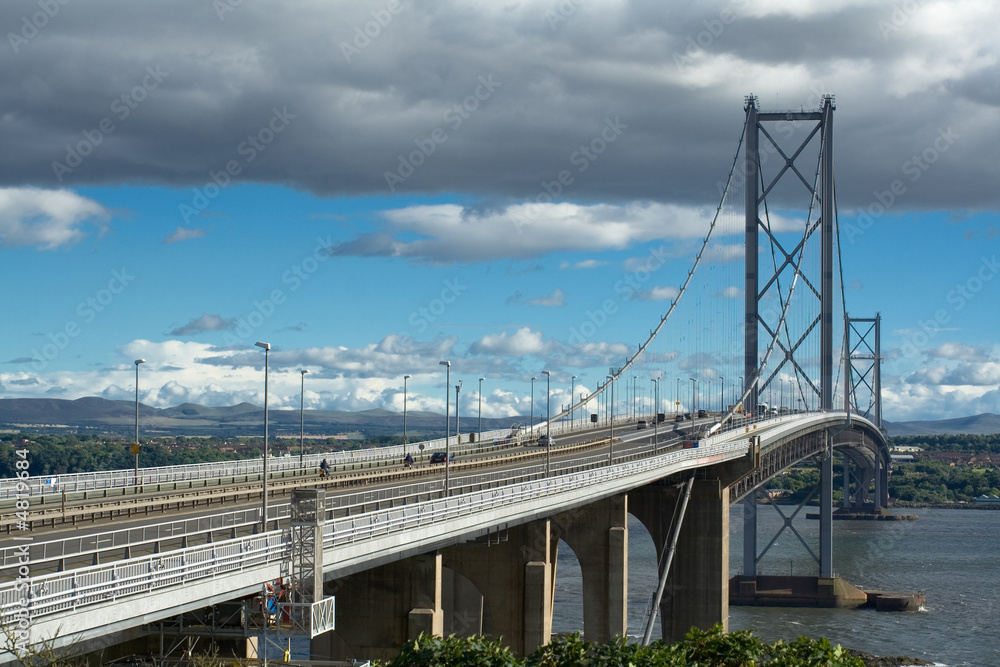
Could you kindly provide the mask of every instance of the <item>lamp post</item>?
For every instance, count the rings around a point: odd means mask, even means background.
[[[478,430],[477,441],[482,442],[482,383],[485,379],[485,377],[479,377],[479,395],[478,399],[479,405],[479,421]]]
[[[533,384],[537,378],[533,376],[531,379],[531,396],[530,409],[531,413],[530,418],[530,424],[529,433],[533,434],[533,419],[534,415],[533,410],[533,397],[534,399]]]
[[[693,378],[689,378],[692,383],[691,398],[691,416],[692,422],[696,419],[695,398],[695,389],[696,379],[692,377]]]
[[[406,456],[407,432],[406,422],[407,410],[407,381],[412,375],[407,374],[403,376],[404,382],[404,401],[403,424],[403,455]]]
[[[724,384],[725,380],[724,376],[719,376],[720,382],[720,417],[724,412],[725,407],[724,398]]]
[[[304,468],[304,375],[310,372],[306,368],[299,371],[301,376],[300,399],[300,469]]]
[[[134,461],[135,461],[133,483],[137,487],[139,484],[138,468],[139,454],[139,406],[139,365],[145,363],[145,359],[138,359],[134,360],[135,366],[136,379],[135,384],[135,432]]]
[[[267,483],[268,471],[268,382],[269,356],[270,344],[266,342],[256,342],[255,345],[265,350],[265,387],[264,410],[264,438],[263,461],[262,488],[262,512],[261,521],[263,529],[266,533],[267,525],[268,495]]]
[[[614,376],[611,375],[607,376],[611,383],[609,418],[610,423],[609,446],[609,465],[613,464],[613,441],[614,423],[613,419],[614,399]]]
[[[451,361],[439,361],[440,365],[446,366],[446,380],[445,387],[446,409],[446,431],[445,450],[446,454],[445,461],[445,473],[444,496],[449,495],[449,479],[450,457],[450,389],[450,371]]]
[[[634,422],[637,418],[637,376],[633,375],[633,409],[632,418]]]
[[[460,391],[463,385],[463,381],[461,379],[455,387],[456,395],[456,428],[457,444],[461,444],[460,418],[459,405]]]
[[[658,424],[659,420],[658,416],[659,402],[659,382],[658,378],[651,378],[651,382],[654,382],[655,392],[655,408],[653,416],[654,424],[654,453],[658,443]]]
[[[745,390],[743,383],[744,379],[743,376],[738,376],[739,383],[737,389],[737,395],[741,397],[741,404],[742,402],[742,397]],[[745,410],[742,411],[745,413]]]
[[[572,407],[575,394],[575,380],[577,376],[573,375],[571,378],[571,385],[570,402]],[[571,413],[571,431],[575,426],[575,409],[573,409]]]
[[[547,478],[550,473],[551,432],[550,394],[550,384],[551,374],[549,370],[544,370],[541,372],[547,376],[547,397],[546,420],[547,431],[546,432],[546,465],[545,472]]]
[[[679,386],[680,382],[680,378],[678,377],[675,382],[675,399],[674,403],[675,405],[675,413],[679,413],[679,406],[680,390]]]

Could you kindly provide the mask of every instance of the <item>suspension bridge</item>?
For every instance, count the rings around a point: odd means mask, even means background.
[[[501,636],[518,653],[528,653],[551,638],[557,551],[563,544],[578,556],[583,574],[584,638],[601,641],[629,632],[675,640],[691,627],[727,623],[731,584],[751,599],[758,591],[758,566],[771,544],[759,549],[756,491],[782,470],[805,461],[819,465],[819,544],[802,544],[816,560],[815,595],[835,604],[841,587],[832,559],[835,461],[840,460],[843,505],[857,512],[878,512],[888,504],[888,448],[881,422],[879,316],[852,318],[847,312],[836,211],[832,95],[816,110],[764,111],[752,95],[745,100],[746,120],[716,206],[681,243],[692,262],[666,309],[650,317],[652,326],[594,390],[530,428],[425,442],[414,467],[402,465],[402,446],[334,456],[331,476],[317,475],[319,455],[292,461],[252,461],[1,481],[4,583],[0,585],[0,615],[9,641],[0,659],[12,664],[31,646],[87,653],[95,660],[144,654],[166,660],[212,646],[239,657],[256,656],[263,645],[308,640],[313,659],[387,658],[418,633]],[[628,515],[640,519],[656,546],[659,578],[644,628],[628,628]],[[743,504],[742,569],[731,581],[729,569],[729,515],[735,503]],[[443,464],[431,464],[429,453],[444,450]]]

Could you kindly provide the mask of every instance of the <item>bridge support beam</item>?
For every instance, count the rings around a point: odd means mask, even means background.
[[[828,430],[825,435],[827,446],[827,450],[820,462],[820,509],[819,513],[820,529],[819,577],[824,578],[829,578],[833,576],[832,558],[833,493],[833,438]]]
[[[742,573],[744,577],[755,577],[757,573],[757,516],[758,512],[756,491],[752,491],[742,500],[743,508],[743,568]]]
[[[676,641],[683,638],[693,625],[706,630],[719,622],[728,631],[729,569],[729,488],[721,479],[695,479],[664,597],[660,606],[661,631],[664,641]],[[682,490],[677,486],[651,485],[630,493],[631,511],[648,529],[656,546],[659,561],[670,532],[671,515]]]
[[[583,591],[584,638],[588,641],[606,642],[616,636],[623,636],[627,633],[628,545],[628,530],[627,526],[628,502],[625,494],[602,500],[552,517],[553,543],[562,538],[573,550],[581,566]]]
[[[554,581],[554,565],[557,553],[558,542],[551,539],[551,521],[541,520],[511,528],[507,532],[507,541],[486,544],[474,542],[447,548],[443,552],[445,566],[464,576],[483,594],[488,610],[488,623],[484,629],[484,634],[495,637],[503,637],[506,644],[518,654],[528,655],[538,647],[548,643],[551,636]]]
[[[312,639],[311,652],[314,659],[345,660],[364,657],[389,660],[396,656],[401,645],[423,632],[438,635],[443,634],[442,587],[442,556],[437,553],[414,556],[325,584],[325,596],[337,595],[335,630]]]

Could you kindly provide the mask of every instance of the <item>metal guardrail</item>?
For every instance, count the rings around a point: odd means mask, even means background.
[[[34,496],[65,492],[119,488],[137,485],[133,469],[17,478],[0,478],[0,499],[24,496],[25,490],[18,491],[18,483],[27,483],[27,493]],[[258,474],[263,471],[263,458],[145,468],[139,468],[138,484],[152,484]],[[404,444],[377,448],[305,455],[300,466],[299,456],[269,457],[269,473],[317,467],[324,458],[333,466],[337,466],[404,457]],[[405,451],[416,451],[420,443],[428,452],[445,446],[443,438],[419,443],[407,443]],[[505,438],[510,430],[495,430],[482,433],[483,441]],[[465,445],[474,448],[480,445],[466,441],[460,444],[456,442],[457,452]],[[457,437],[451,436],[454,443]]]
[[[5,624],[16,621],[25,609],[32,619],[152,592],[282,561],[287,558],[290,541],[288,530],[282,530],[126,560],[111,564],[86,567],[67,572],[42,575],[28,580],[26,598],[22,583],[10,582],[0,585],[0,620]],[[708,443],[712,451],[685,449],[581,472],[496,487],[487,490],[407,505],[329,521],[324,525],[324,547],[332,548],[418,527],[424,528],[456,518],[600,484],[686,461],[746,452],[746,442],[737,441],[722,444]]]
[[[21,497],[26,494],[34,496],[67,492],[120,488],[143,485],[218,478],[262,473],[263,458],[241,460],[144,468],[140,468],[138,481],[132,469],[29,477],[0,479],[0,499]],[[418,453],[420,444],[424,446],[423,452],[428,453],[445,447],[445,438],[434,440],[358,450],[304,455],[301,465],[298,456],[269,457],[269,473],[296,470],[301,467],[316,468],[325,457],[332,466],[338,466],[402,458],[406,452]],[[452,449],[457,455],[483,449],[494,442],[508,439],[511,429],[497,429],[477,434],[477,442],[469,442],[469,433],[451,435]],[[580,420],[553,422],[551,432],[558,435],[574,431],[609,426],[605,418],[596,424]],[[523,424],[521,439],[531,441],[547,427],[543,421],[530,426]],[[616,424],[633,422],[630,416],[619,416],[614,419]],[[18,490],[18,484],[23,482],[29,488]],[[649,418],[651,415],[641,415],[637,418]]]

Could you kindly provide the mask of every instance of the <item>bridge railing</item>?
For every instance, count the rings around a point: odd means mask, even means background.
[[[18,491],[18,484],[27,484],[30,496],[90,490],[121,488],[142,484],[153,484],[259,474],[263,472],[263,458],[141,468],[137,481],[133,469],[62,474],[58,475],[0,479],[0,499],[24,496],[24,490]],[[333,466],[370,462],[404,457],[404,445],[393,445],[383,447],[304,455],[301,465],[298,456],[268,457],[269,473],[318,467],[324,457]],[[425,452],[444,447],[444,438],[405,445],[406,451],[417,451],[418,444],[424,444]],[[509,433],[508,429],[483,432],[483,439],[491,441],[505,437]],[[464,446],[472,450],[480,443],[467,443],[467,437]]]

